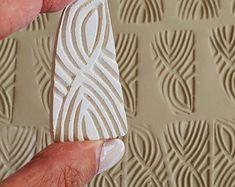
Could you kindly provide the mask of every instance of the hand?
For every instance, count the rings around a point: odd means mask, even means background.
[[[125,147],[122,141],[117,139],[104,142],[100,141],[75,142],[71,143],[54,143],[38,154],[25,166],[14,174],[9,177],[0,184],[0,187],[58,187],[62,186],[71,187],[80,187],[86,184],[98,173],[100,173],[110,168],[118,162],[122,157],[125,151]],[[0,0],[0,40],[7,36],[25,26],[38,16],[41,12],[50,12],[60,10],[70,3],[73,0]]]
[[[125,147],[121,140],[116,139],[105,142],[99,141],[64,143],[55,143],[51,145],[47,148],[38,154],[24,167],[14,174],[9,177],[0,184],[1,187],[60,187],[64,186],[69,187],[81,187],[88,183],[95,175],[109,169],[119,161],[123,156]]]
[[[74,0],[0,0],[0,40],[14,32],[22,28],[28,24],[36,18],[40,13],[57,11],[63,8]]]

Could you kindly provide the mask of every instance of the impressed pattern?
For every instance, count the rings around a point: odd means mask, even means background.
[[[7,39],[0,41],[0,122],[6,123],[10,123],[12,120],[13,115],[14,95],[15,80],[16,60],[16,41],[12,39]]]
[[[124,140],[126,147],[126,153],[121,163],[113,168],[108,172],[102,174],[97,177],[91,182],[89,186],[99,186],[120,187],[129,186],[127,187],[142,186],[151,186],[168,187],[169,185],[167,180],[167,176],[166,167],[163,157],[162,149],[158,141],[158,139],[151,131],[148,126],[144,125],[143,127],[131,127],[129,131],[128,135]]]
[[[174,183],[177,187],[188,186],[209,187],[209,172],[208,172],[210,164],[209,154],[210,150],[209,139],[209,129],[208,125],[206,121],[191,121],[189,122],[178,122],[171,124],[167,126],[167,130],[165,136],[167,155],[169,162],[168,162],[171,170]]]
[[[235,104],[235,69],[234,65],[235,59],[235,47],[234,49],[235,41],[235,27],[233,26],[225,26],[223,27],[217,28],[213,30],[212,30],[210,39],[213,52],[213,56],[214,58],[217,71],[222,86],[224,91],[229,99]]]
[[[235,173],[235,121],[233,120],[216,120],[214,123],[214,155],[215,157],[213,166],[214,168],[214,174],[213,179],[214,177],[213,185],[216,187],[223,186],[227,187],[235,185],[235,179],[234,181]]]
[[[30,161],[33,156],[39,151],[43,148],[44,148],[51,143],[51,141],[48,129],[44,129],[38,130],[36,128],[32,127],[16,127],[10,126],[12,127],[1,127],[0,130],[0,143],[1,147],[0,148],[0,177],[2,180]]]
[[[137,47],[138,49],[137,39],[136,35],[132,34],[118,34],[116,41],[116,45],[117,61],[119,66],[120,72],[120,80],[123,90],[124,100],[125,104],[125,108],[128,117],[133,118],[137,113],[137,90],[138,62],[138,56]]]
[[[33,50],[33,54],[35,63],[35,70],[37,82],[38,83],[40,92],[41,98],[42,103],[47,113],[49,113],[50,94],[51,78],[51,66],[53,50],[54,46],[54,42],[53,38],[49,37],[45,38],[39,38],[35,39],[35,46]]]
[[[53,103],[53,120],[55,139],[57,141],[89,140],[106,139],[113,138],[125,135],[127,131],[127,121],[124,109],[124,103],[121,85],[119,81],[119,72],[118,65],[116,61],[115,47],[109,15],[108,5],[106,0],[76,1],[72,6],[67,7],[65,11],[59,32],[55,63]]]
[[[209,19],[214,18],[219,16],[220,4],[220,0],[177,0],[178,2],[178,9],[177,11],[178,17],[184,20],[191,19],[191,20],[202,19]]]
[[[40,14],[35,20],[26,27],[26,31],[33,32],[31,31],[36,31],[45,30],[46,28],[46,26],[49,20],[48,21],[49,17],[48,19],[48,14],[44,13],[45,14]]]
[[[131,128],[128,134],[124,139],[126,146],[126,153],[122,161],[109,171],[98,176],[88,185],[92,187],[143,187],[235,187],[235,123],[232,119],[235,111],[233,63],[234,63],[234,36],[235,0],[109,0],[110,10],[114,31],[117,35],[116,41],[118,65],[123,67],[120,73],[120,77],[128,119]],[[8,92],[4,87],[0,92],[0,109],[1,113],[0,118],[0,176],[1,180],[5,178],[30,160],[33,155],[51,143],[49,130],[41,127],[49,124],[48,116],[42,110],[48,111],[48,82],[49,78],[46,64],[52,62],[49,58],[51,58],[54,45],[52,39],[55,35],[57,21],[61,13],[54,13],[40,16],[36,21],[21,32],[12,34],[9,39],[1,41],[0,56],[0,67],[5,66],[4,72],[0,70],[0,88],[4,85],[10,85]],[[95,39],[80,40],[85,52],[88,56],[97,49],[93,41],[102,36],[93,33],[102,28],[96,26],[92,20],[104,21],[103,5],[90,12],[86,22],[77,25],[84,29],[91,30]],[[169,71],[170,78],[166,80],[167,84],[172,86],[165,86],[165,96],[163,95],[161,81],[164,77],[159,75],[160,67],[165,68],[164,73],[166,73],[165,62],[172,64],[178,58],[178,62]],[[185,73],[193,72],[191,82],[183,76],[182,78],[187,84],[187,89],[178,84],[179,76],[176,80],[173,75],[177,72],[185,72],[180,69],[187,66]],[[178,51],[175,56],[171,53],[174,48],[171,44],[175,39]],[[158,66],[153,66],[152,60],[156,57],[162,61]],[[72,47],[69,45],[63,45],[65,50]],[[74,32],[77,37],[83,32]],[[187,97],[184,90],[189,90]],[[158,46],[161,50],[153,50]],[[110,75],[106,70],[104,75]],[[104,0],[97,0],[97,2],[104,2]],[[170,83],[175,80],[175,85]],[[74,59],[73,55],[68,58]],[[154,65],[158,64],[155,59]],[[82,3],[86,1],[78,0]],[[85,0],[91,2],[94,0]],[[7,115],[6,111],[10,111]]]
[[[155,39],[152,45],[156,73],[160,80],[159,81],[161,91],[164,98],[171,110],[173,112],[177,114],[180,113],[190,114],[194,112],[194,104],[195,100],[194,96],[195,78],[195,69],[194,46],[194,37],[192,32],[184,30],[185,31],[166,31],[158,33],[155,37]]]
[[[125,23],[148,23],[157,22],[161,21],[161,20],[163,16],[163,4],[162,0],[120,0],[120,20]]]

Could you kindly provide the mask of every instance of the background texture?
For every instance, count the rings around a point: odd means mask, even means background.
[[[126,109],[130,128],[128,136],[123,139],[126,145],[126,153],[122,161],[108,172],[98,176],[88,185],[92,186],[133,187],[139,186],[176,187],[231,187],[235,185],[235,122],[234,118],[235,102],[235,0],[109,0],[112,20],[116,41],[118,63],[121,71],[121,82],[123,87]],[[33,155],[52,142],[49,133],[48,105],[49,101],[50,73],[54,43],[54,38],[60,13],[40,15],[34,22],[19,32],[0,42],[0,178],[3,179],[30,160]]]

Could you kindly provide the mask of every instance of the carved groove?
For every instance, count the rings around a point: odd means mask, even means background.
[[[175,114],[181,113],[190,114],[194,112],[194,108],[195,100],[194,96],[195,82],[195,66],[194,59],[195,61],[194,52],[194,37],[191,31],[167,31],[159,33],[155,36],[155,40],[152,45],[153,52],[156,72],[159,78],[161,90],[163,97],[166,101],[172,112],[177,113]]]
[[[126,145],[126,154],[121,162],[110,170],[98,176],[91,182],[89,186],[98,186],[121,187],[149,186],[164,187],[169,187],[167,179],[167,175],[166,168],[163,156],[162,150],[158,141],[158,139],[146,125],[139,127],[131,127],[129,131],[128,136],[123,139]]]
[[[16,41],[12,39],[6,39],[1,41],[0,42],[0,122],[9,123],[12,121],[13,112],[14,98],[15,77],[16,63]]]
[[[215,157],[213,166],[214,168],[214,175],[213,173],[214,182],[213,186],[218,187],[231,187],[235,185],[235,120],[230,121],[228,120],[216,120],[214,123],[214,155]]]
[[[199,19],[207,19],[214,18],[219,16],[220,4],[220,0],[176,0],[178,1],[177,8],[178,9],[177,11],[178,17],[184,20],[190,19],[194,20]]]
[[[137,39],[136,35],[132,34],[119,34],[117,37],[116,41],[117,61],[119,66],[120,72],[120,80],[122,85],[125,104],[125,109],[127,113],[128,116],[132,118],[136,116],[137,110],[137,74],[138,76],[137,68],[138,64],[137,57]]]
[[[48,134],[49,131],[45,129],[41,129],[40,131],[33,127],[15,127],[11,126],[13,127],[1,127],[0,130],[0,146],[1,144],[0,151],[0,179],[4,179],[30,161],[35,154],[40,151],[44,148],[49,144],[51,143],[50,137]]]
[[[201,187],[209,187],[209,167],[210,163],[209,154],[210,150],[209,146],[209,131],[208,124],[204,121],[192,121],[188,122],[181,122],[175,123],[168,125],[166,131],[165,136],[167,156],[171,170],[174,182],[177,187],[186,187],[190,186]]]
[[[212,51],[217,71],[222,86],[225,93],[232,103],[233,102],[235,105],[235,66],[234,68],[235,60],[235,27],[233,26],[226,26],[224,27],[217,28],[213,30],[212,30],[211,34],[210,41],[212,47]]]
[[[48,14],[44,13],[45,14],[40,14],[35,20],[26,27],[26,31],[32,32],[33,31],[37,31],[44,30],[46,29],[46,25],[48,22]]]
[[[163,16],[163,4],[162,0],[121,0],[120,3],[120,18],[122,22],[129,23],[149,23],[161,21]]]
[[[58,37],[58,41],[55,64],[53,107],[53,119],[55,136],[57,141],[88,140],[107,139],[125,135],[127,131],[127,124],[121,85],[119,81],[119,74],[118,65],[116,61],[115,46],[110,22],[109,13],[106,0],[91,0],[89,1],[76,1],[73,5],[66,8]]]
[[[52,60],[53,48],[54,43],[53,38],[47,37],[49,38],[45,38],[35,39],[35,46],[33,50],[35,66],[35,70],[37,82],[39,86],[41,96],[41,100],[45,110],[49,113],[49,109],[50,97],[49,92],[50,94],[51,76],[51,64]]]

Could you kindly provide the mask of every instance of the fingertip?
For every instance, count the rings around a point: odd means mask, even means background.
[[[0,4],[0,39],[2,39],[7,36],[25,26],[35,18],[40,13],[41,5],[42,7],[42,2],[37,0],[20,0],[14,1],[2,0]]]
[[[103,144],[102,149],[100,155],[99,168],[97,172],[98,174],[108,170],[112,168],[115,165],[121,160],[125,153],[125,145],[123,141],[119,139],[114,139],[108,141]]]
[[[67,6],[69,4],[75,0],[44,0],[43,3],[41,11],[41,13],[49,12],[53,12],[61,10]]]

